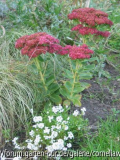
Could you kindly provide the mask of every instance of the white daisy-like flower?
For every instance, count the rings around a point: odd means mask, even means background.
[[[59,122],[62,122],[63,119],[62,116],[59,116],[55,119]]]
[[[62,139],[58,139],[58,142],[54,142],[52,146],[54,150],[62,150],[64,147],[64,141]]]
[[[32,150],[36,149],[36,146],[34,144],[30,143],[28,143],[27,146],[28,149]]]
[[[50,129],[47,127],[45,127],[44,132],[45,133],[49,134],[50,133]]]
[[[21,148],[17,143],[15,146],[15,149],[21,149]]]
[[[67,143],[67,147],[70,148],[72,147],[72,144],[71,143]]]
[[[53,125],[51,127],[51,131],[53,131],[56,127],[57,126]]]
[[[44,123],[41,123],[37,124],[37,127],[41,129],[44,127]]]
[[[52,109],[53,113],[55,113],[55,115],[58,111],[58,110],[57,106],[53,106]]]
[[[59,106],[53,106],[52,109],[53,113],[57,114],[55,113],[59,112],[60,113],[64,111],[63,107],[62,107],[60,103]]]
[[[50,123],[51,123],[51,122],[53,118],[53,116],[48,116],[48,119]]]
[[[54,150],[58,150],[59,148],[59,143],[58,142],[54,142],[52,145],[52,147]]]
[[[58,139],[58,143],[60,143],[64,144],[64,140],[62,139]]]
[[[40,116],[35,116],[33,119],[33,120],[36,124],[36,122],[41,122],[42,121],[42,117]]]
[[[45,148],[49,151],[47,152],[51,152],[50,153],[54,151],[53,147],[51,146],[53,145],[50,145]]]
[[[32,126],[35,128],[37,128],[38,127],[36,123],[35,125]]]
[[[60,139],[58,139],[59,148],[61,151],[64,147],[64,140]]]
[[[58,136],[58,132],[54,131],[53,131],[51,135],[51,137],[52,139],[57,137]]]
[[[36,135],[36,137],[34,141],[34,144],[37,145],[38,145],[41,139],[40,135]]]
[[[18,137],[15,137],[12,141],[14,145],[15,149],[21,149],[20,145],[18,144],[17,143]]]
[[[29,133],[29,134],[32,138],[34,135],[34,131],[32,129]]]
[[[64,124],[68,124],[68,121],[65,121],[65,120],[61,123]]]
[[[64,130],[68,130],[69,127],[66,125],[64,126]]]
[[[18,137],[14,137],[13,141],[12,139],[13,144],[16,144],[16,142],[18,139]]]
[[[86,109],[84,106],[81,110],[83,116],[84,114],[85,116]]]
[[[68,138],[70,138],[70,139],[74,138],[74,136],[72,132],[68,132]]]
[[[60,113],[64,111],[63,106],[62,108],[61,104],[59,104],[58,109]]]
[[[73,114],[74,116],[78,116],[79,115],[79,111],[77,110],[75,110]]]

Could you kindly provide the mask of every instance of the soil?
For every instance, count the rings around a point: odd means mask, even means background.
[[[85,119],[86,118],[88,118],[89,122],[89,124],[93,126],[101,119],[105,120],[109,115],[113,113],[112,110],[114,108],[120,111],[120,79],[116,77],[118,77],[119,73],[115,68],[110,65],[107,64],[105,68],[105,70],[109,72],[111,76],[111,80],[109,80],[105,78],[99,78],[101,79],[96,78],[87,81],[90,85],[91,83],[91,87],[83,92],[82,102],[82,106],[80,107],[85,107],[86,109]]]

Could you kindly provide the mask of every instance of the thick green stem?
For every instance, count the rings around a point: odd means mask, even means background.
[[[44,86],[44,87],[47,92],[47,88],[45,82],[44,77],[42,73],[40,64],[37,57],[36,59],[35,57],[35,63],[40,75],[40,77]]]
[[[87,39],[83,38],[83,44],[86,44],[86,40]]]
[[[72,73],[73,74],[74,74],[73,67],[72,69],[71,59],[69,59],[70,66]]]
[[[73,83],[71,94],[71,98],[72,97],[74,88],[75,86],[77,74],[78,64],[77,59],[76,61],[76,65],[75,72],[73,72]],[[71,70],[73,71],[73,69]]]

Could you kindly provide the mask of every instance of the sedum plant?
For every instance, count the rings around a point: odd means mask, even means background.
[[[21,37],[16,41],[15,46],[16,48],[21,49],[21,53],[22,55],[26,55],[31,59],[33,59],[33,61],[37,69],[40,76],[41,90],[46,96],[46,100],[48,99],[53,102],[57,104],[62,103],[67,104],[65,103],[70,104],[70,102],[77,106],[81,106],[80,100],[81,96],[80,97],[79,93],[90,86],[87,83],[79,82],[79,79],[82,78],[83,72],[82,59],[90,58],[93,53],[93,51],[89,49],[87,45],[77,46],[76,45],[72,46],[68,45],[64,46],[64,47],[60,45],[59,40],[48,34],[44,32],[40,32],[30,35],[26,35]],[[62,56],[62,58],[67,57],[67,62],[69,66],[69,70],[63,70],[63,76],[66,77],[64,80],[60,79],[59,82],[57,81],[53,71],[52,72],[52,67],[50,70],[48,64],[49,59],[48,61],[44,61],[43,57],[42,59],[42,54],[45,54],[48,53],[52,55],[50,56],[55,55]],[[67,101],[63,102],[63,99],[61,98],[61,94]],[[67,75],[68,77],[65,76]]]
[[[103,48],[103,38],[108,38],[110,36],[110,32],[108,31],[107,31],[109,26],[110,28],[113,24],[113,22],[108,18],[108,14],[100,10],[98,10],[94,8],[77,8],[79,9],[75,9],[69,14],[68,15],[68,19],[73,20],[75,20],[74,21],[76,25],[70,30],[75,31],[79,34],[76,34],[76,37],[79,39],[78,35],[80,35],[80,40],[82,40],[82,42],[87,44],[94,48],[95,53],[96,52],[99,51],[102,46]]]
[[[76,20],[79,24],[72,28],[72,31],[79,31],[77,32],[83,36],[87,35],[91,36],[90,35],[98,36],[107,37],[111,34],[107,31],[101,31],[97,28],[102,25],[107,25],[112,26],[113,24],[113,22],[112,21],[108,19],[108,14],[102,11],[94,9],[95,8],[77,8],[79,9],[74,9],[68,16],[69,19],[72,20]]]
[[[73,31],[77,31],[76,37],[79,38],[78,35],[79,34],[83,43],[85,43],[89,45],[93,48],[94,48],[94,53],[95,51],[94,57],[89,60],[88,59],[88,63],[94,62],[96,63],[97,61],[97,64],[94,70],[94,74],[98,73],[99,79],[102,75],[108,77],[106,78],[110,78],[109,73],[104,71],[103,69],[105,65],[104,64],[105,58],[104,59],[100,57],[105,57],[104,55],[105,50],[103,46],[103,44],[104,40],[101,39],[110,37],[110,33],[111,32],[107,31],[108,25],[110,28],[113,24],[113,22],[108,18],[108,14],[100,10],[98,10],[94,8],[77,8],[79,9],[75,9],[69,14],[68,15],[68,19],[73,20],[78,24],[71,29]]]

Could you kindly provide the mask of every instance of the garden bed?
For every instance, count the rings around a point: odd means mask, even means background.
[[[112,1],[102,2],[91,1],[89,5],[86,9],[86,3],[82,2],[78,4],[78,1],[72,2],[50,1],[31,1],[27,0],[23,2],[22,0],[16,1],[12,1],[6,0],[4,4],[2,0],[1,5],[6,7],[6,10],[1,7],[1,24],[3,31],[0,29],[0,35],[4,32],[0,42],[0,89],[0,150],[5,149],[12,151],[16,151],[21,150],[26,151],[45,151],[49,153],[56,151],[66,151],[74,153],[77,149],[89,151],[90,150],[117,150],[119,147],[119,132],[120,94],[120,66],[119,41],[120,37],[119,20],[119,7],[117,7],[117,2]],[[72,8],[66,7],[72,4]],[[116,48],[118,52],[114,52]],[[46,155],[44,159],[48,159]],[[105,3],[105,8],[104,5],[101,3]]]
[[[108,64],[106,64],[105,69],[105,70],[109,72],[111,76],[109,83],[107,79],[103,77],[99,79],[98,78],[94,78],[90,80],[87,80],[85,81],[91,84],[91,86],[90,88],[83,91],[82,104],[82,106],[80,107],[78,107],[72,106],[70,112],[72,113],[74,109],[80,110],[80,108],[83,107],[81,108],[85,107],[86,109],[86,113],[84,117],[84,119],[88,119],[89,126],[88,126],[91,131],[97,131],[98,127],[98,122],[100,122],[102,118],[102,120],[105,120],[114,112],[111,110],[115,109],[118,111],[120,111],[120,98],[119,100],[120,94],[120,83],[119,79],[115,78],[119,75],[119,73],[115,68]],[[9,150],[14,150],[14,147],[9,144],[9,145],[7,144],[5,148]]]

